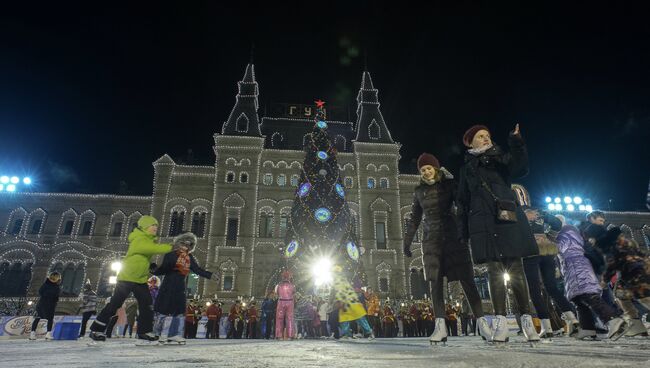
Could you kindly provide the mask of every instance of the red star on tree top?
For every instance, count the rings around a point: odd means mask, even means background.
[[[315,103],[318,109],[319,108],[323,108],[325,103],[325,101],[323,101],[319,99],[315,101]]]

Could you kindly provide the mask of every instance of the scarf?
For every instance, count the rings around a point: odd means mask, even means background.
[[[468,153],[473,154],[471,155],[477,156],[485,152],[493,147],[493,144],[489,144],[481,148],[472,148],[468,150]]]
[[[178,257],[176,261],[175,269],[174,270],[184,276],[186,276],[189,274],[191,261],[190,260],[190,255],[188,252],[184,252],[180,250],[179,250],[175,253],[177,253]]]

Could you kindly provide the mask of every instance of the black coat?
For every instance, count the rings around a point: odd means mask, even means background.
[[[478,156],[466,152],[465,163],[461,169],[457,201],[459,205],[458,212],[460,221],[461,235],[466,239],[470,239],[473,260],[477,264],[509,258],[519,258],[538,254],[537,246],[528,221],[521,207],[516,207],[517,223],[507,223],[497,222],[495,201],[488,191],[482,186],[480,176],[486,182],[498,199],[516,201],[515,195],[511,188],[511,180],[526,175],[528,171],[528,153],[523,139],[519,136],[510,135],[509,140],[510,152],[504,152],[500,147],[494,146]]]
[[[51,282],[48,278],[40,288],[38,293],[39,293],[40,298],[36,306],[36,312],[39,317],[45,318],[49,318],[53,317],[55,312],[56,306],[58,302],[61,289],[59,284]]]
[[[436,182],[431,185],[422,182],[415,188],[412,209],[412,216],[407,226],[404,242],[405,247],[410,245],[421,222],[423,227],[422,252],[422,258],[426,280],[435,280],[439,277],[446,276],[450,281],[464,279],[469,275],[473,275],[473,267],[467,244],[460,241],[457,229],[458,225],[456,217],[453,212],[453,206],[455,198],[456,186],[453,180],[443,175],[438,175]]]
[[[187,275],[184,276],[175,269],[178,255],[174,250],[164,256],[162,264],[152,274],[159,276],[164,276],[164,278],[154,305],[154,310],[159,313],[166,315],[181,315],[185,313],[186,305],[186,295]],[[212,278],[212,273],[201,268],[197,263],[192,254],[190,254],[190,270],[194,273],[205,278]]]

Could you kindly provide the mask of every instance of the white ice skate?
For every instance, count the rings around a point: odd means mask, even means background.
[[[51,331],[48,331],[45,336],[45,340],[53,340],[53,337]]]
[[[544,339],[549,339],[553,337],[554,335],[550,319],[541,319],[541,330],[539,334],[540,337]]]
[[[627,337],[642,336],[648,336],[648,331],[643,322],[639,319],[631,319],[627,321],[629,326],[627,330],[624,335]]]
[[[618,317],[610,320],[607,324],[608,332],[607,337],[613,340],[617,340],[627,332],[628,324],[623,318]]]
[[[159,337],[150,332],[148,333],[142,334],[138,334],[138,338],[136,342],[135,343],[136,346],[142,346],[159,345],[158,341]]]
[[[597,334],[595,330],[589,330],[579,329],[574,335],[575,338],[579,340],[596,340],[597,338]]]
[[[568,312],[563,312],[561,318],[565,321],[567,328],[567,335],[573,337],[574,337],[578,334],[579,330],[579,322],[575,315],[572,311],[566,311]]]
[[[371,341],[375,340],[375,336],[374,333],[371,333],[369,337],[368,335],[368,340]]]
[[[33,341],[37,339],[36,333],[35,331],[31,331],[30,333],[29,340],[32,340]]]
[[[436,345],[441,342],[445,347],[447,339],[447,330],[446,326],[445,319],[441,318],[435,318],[435,326],[434,331],[431,335],[429,340],[431,345]]]
[[[502,315],[497,315],[493,321],[493,325],[492,342],[499,344],[503,344],[509,341],[508,332],[509,334],[507,318]]]
[[[167,338],[164,340],[166,344],[170,344],[185,345],[186,343],[186,339],[179,335],[175,335]]]
[[[489,323],[485,317],[481,317],[477,319],[477,323],[478,331],[480,335],[483,339],[484,340],[488,342],[492,342],[493,331],[492,330]]]
[[[529,343],[534,344],[540,341],[540,337],[537,332],[533,323],[532,316],[528,314],[523,314],[521,317],[521,326],[524,336]]]

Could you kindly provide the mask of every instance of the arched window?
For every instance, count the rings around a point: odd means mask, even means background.
[[[292,187],[297,187],[299,183],[299,176],[297,175],[292,175],[290,183]]]
[[[228,172],[226,175],[226,182],[229,183],[233,183],[235,179],[235,174],[232,172]]]
[[[26,296],[32,276],[32,262],[26,263],[16,262],[12,264],[5,262],[0,265],[0,297],[22,297]]]
[[[273,182],[273,175],[269,173],[265,173],[263,177],[263,184],[269,186],[267,185],[271,185]]]
[[[259,231],[258,237],[262,238],[271,238],[273,235],[273,213],[267,212],[263,212],[260,214]]]
[[[246,132],[248,131],[249,121],[248,117],[243,113],[241,113],[237,119],[236,122],[236,130],[239,132]]]
[[[354,182],[353,178],[348,176],[344,178],[344,186],[349,189],[352,188],[353,188],[353,184]]]
[[[380,181],[380,188],[383,189],[387,189],[389,186],[389,182],[387,178],[381,178]]]
[[[367,183],[367,187],[370,189],[374,189],[376,185],[375,179],[373,178],[368,178]]]
[[[184,231],[185,209],[173,209],[171,215],[169,230],[169,236],[175,236],[182,233]]]
[[[279,174],[277,178],[277,184],[280,186],[285,186],[286,184],[286,176],[283,174]]]
[[[195,234],[197,237],[201,238],[205,236],[205,229],[207,213],[203,211],[195,211],[192,215],[191,232]]]
[[[68,263],[62,270],[61,291],[62,296],[78,296],[81,290],[83,284],[85,273],[85,265],[82,263],[76,265],[72,263]]]
[[[241,173],[240,178],[240,182],[243,183],[248,183],[248,174],[246,173]]]
[[[370,139],[377,140],[381,138],[381,130],[379,125],[374,118],[368,128],[368,132],[369,136]]]

